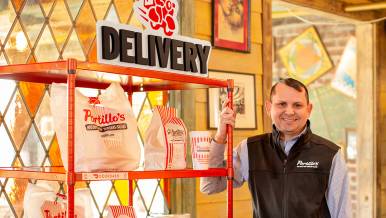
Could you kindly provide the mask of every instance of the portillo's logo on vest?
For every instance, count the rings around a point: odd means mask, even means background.
[[[319,162],[315,161],[311,161],[305,162],[307,161],[303,162],[302,160],[298,160],[297,165],[296,164],[297,168],[318,168],[319,164]]]
[[[98,62],[101,63],[163,71],[204,77],[208,77],[208,63],[211,50],[211,46],[210,42],[178,35],[178,22],[177,18],[178,10],[178,2],[175,0],[139,0],[135,2],[133,7],[135,16],[147,29],[141,30],[133,26],[103,21],[97,21],[97,50]]]

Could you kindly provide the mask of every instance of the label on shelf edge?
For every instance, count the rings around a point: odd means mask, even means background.
[[[82,173],[82,180],[124,180],[128,179],[128,173],[122,172],[105,172],[103,173]]]

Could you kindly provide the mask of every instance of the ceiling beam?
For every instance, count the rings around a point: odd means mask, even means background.
[[[290,11],[292,12],[286,11],[273,11],[272,14],[272,19],[279,19],[288,17],[297,16],[306,16],[311,15],[313,14],[309,12],[302,10],[304,11]]]
[[[366,3],[365,4],[347,5],[344,10],[347,12],[361,11],[370,10],[375,10],[386,9],[386,1],[382,2]]]
[[[309,9],[315,9],[315,10],[329,14],[336,15],[340,17],[342,17],[354,20],[366,21],[373,20],[379,18],[377,13],[370,11],[350,12],[346,12],[345,10],[346,4],[343,2],[338,1],[334,0],[281,0],[277,2],[283,2]]]

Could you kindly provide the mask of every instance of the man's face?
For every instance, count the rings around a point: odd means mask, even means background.
[[[268,114],[271,118],[276,127],[283,135],[287,139],[288,139],[297,135],[303,130],[310,115],[312,110],[312,104],[307,103],[306,94],[304,89],[300,92],[293,88],[282,83],[278,83],[275,89],[275,93],[272,97],[271,101],[266,101],[266,109]]]

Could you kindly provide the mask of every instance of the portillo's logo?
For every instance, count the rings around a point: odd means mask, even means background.
[[[111,113],[95,114],[93,115],[91,110],[89,109],[83,109],[84,113],[84,121],[89,124],[85,124],[85,127],[87,131],[95,131],[103,132],[117,130],[123,130],[127,129],[127,125],[128,124],[124,123],[125,119],[125,115],[120,113]],[[118,122],[124,122],[122,123],[116,123]],[[102,125],[104,126],[99,126]]]
[[[103,21],[97,21],[97,50],[98,62],[108,64],[156,70],[204,77],[208,77],[208,63],[211,50],[211,46],[210,42],[178,35],[178,24],[177,20],[178,8],[178,4],[176,0],[139,0],[134,3],[134,12],[136,16],[147,29],[141,30],[133,26]]]
[[[110,113],[106,113],[98,115],[93,115],[90,109],[83,109],[85,115],[84,117],[84,121],[87,122],[92,122],[98,124],[108,124],[120,121],[125,121],[125,114],[118,113],[114,114]]]

